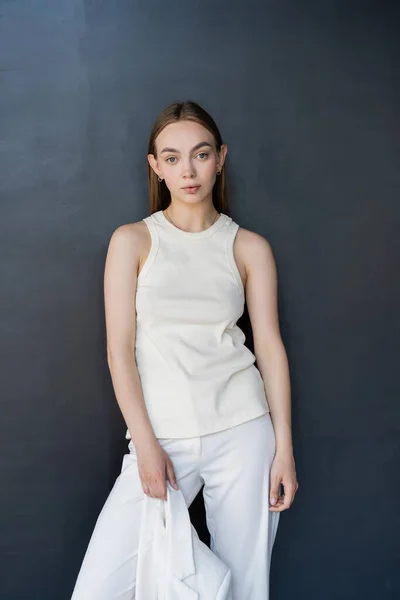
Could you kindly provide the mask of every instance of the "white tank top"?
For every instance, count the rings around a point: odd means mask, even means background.
[[[264,385],[260,372],[254,364],[256,357],[244,344],[245,335],[236,323],[244,311],[245,297],[243,285],[233,254],[233,244],[239,226],[228,216],[222,213],[212,226],[200,232],[186,232],[173,225],[160,210],[143,219],[151,234],[151,249],[137,279],[136,306],[137,317],[135,350],[136,362],[141,382],[145,403],[156,438],[185,438],[203,435],[226,429],[257,417],[269,411]],[[126,438],[132,437],[127,429]]]

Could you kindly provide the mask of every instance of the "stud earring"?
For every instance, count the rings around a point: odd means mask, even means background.
[[[222,172],[220,169],[218,172],[217,170],[217,175],[221,175],[221,171]]]

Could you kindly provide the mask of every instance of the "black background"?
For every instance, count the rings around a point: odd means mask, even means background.
[[[146,143],[155,117],[168,103],[189,99],[199,102],[213,115],[227,144],[231,215],[240,225],[264,235],[271,243],[278,265],[280,321],[291,369],[294,447],[300,488],[291,510],[282,513],[272,561],[271,600],[387,600],[400,598],[399,501],[399,329],[399,133],[398,52],[399,12],[395,3],[327,1],[204,1],[200,2],[39,0],[0,3],[0,113],[1,441],[1,600],[68,600],[96,518],[119,471],[126,447],[124,424],[114,397],[106,360],[103,291],[104,262],[110,236],[116,227],[148,215]],[[207,541],[200,495],[190,509],[201,537]],[[252,345],[247,318],[242,324]]]

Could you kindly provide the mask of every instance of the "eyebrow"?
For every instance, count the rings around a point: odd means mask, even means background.
[[[210,146],[208,147],[212,148],[212,145],[209,143],[204,141],[197,144],[190,150],[193,151],[200,148],[204,146]],[[180,153],[180,151],[176,149],[169,147],[165,147],[160,153],[160,154],[168,152],[171,152]]]

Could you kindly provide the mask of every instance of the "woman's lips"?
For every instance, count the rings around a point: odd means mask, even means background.
[[[200,186],[198,185],[196,186],[190,186],[182,188],[187,192],[192,193],[193,193],[197,191],[197,188],[198,190]]]

